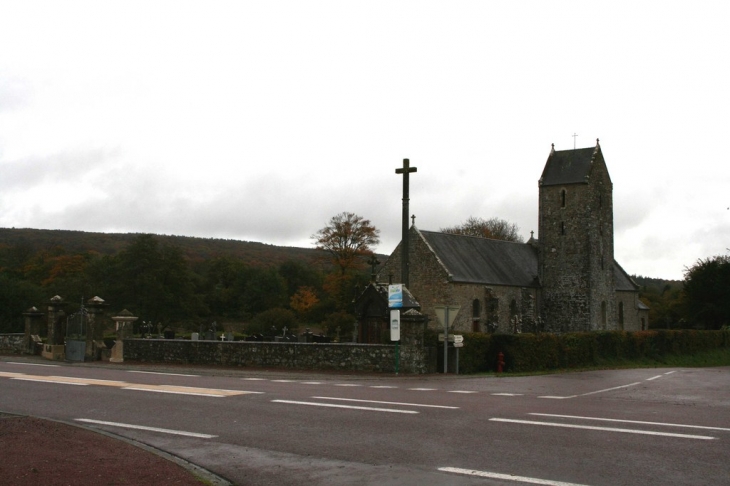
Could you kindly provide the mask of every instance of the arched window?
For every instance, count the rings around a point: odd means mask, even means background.
[[[624,304],[623,302],[619,302],[618,316],[619,324],[619,329],[622,330],[624,329]]]

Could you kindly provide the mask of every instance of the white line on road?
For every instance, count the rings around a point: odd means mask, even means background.
[[[94,424],[111,426],[116,427],[149,431],[192,437],[208,439],[217,437],[217,435],[213,435],[190,432],[175,430],[151,427],[129,424],[101,421],[89,419],[77,418],[75,421]]]
[[[551,417],[587,420],[612,422],[627,423],[645,425],[651,425],[671,427],[691,428],[707,430],[730,431],[730,428],[726,428],[694,425],[680,424],[665,423],[645,421],[641,421],[617,419],[566,415],[537,413],[529,413],[529,415]]]
[[[536,398],[547,399],[556,399],[558,400],[576,398],[577,396],[578,395],[573,395],[571,396],[539,396]]]
[[[399,402],[370,400],[358,399],[342,398],[338,397],[328,397],[316,396],[312,399],[319,399],[339,401],[346,401],[366,403],[386,404],[393,405],[411,406],[420,407],[438,408],[449,409],[458,409],[461,407],[451,406],[446,406],[426,404],[420,404]]]
[[[621,389],[641,384],[641,382],[637,382],[626,385],[619,386],[606,389],[590,392],[579,395],[577,396],[585,396],[606,392]]]
[[[408,390],[415,391],[434,391],[437,389],[433,388],[408,388]]]
[[[468,394],[470,394],[479,393],[476,391],[458,390],[449,390],[448,393]]]
[[[490,421],[511,423],[533,425],[568,428],[613,432],[638,434],[691,439],[710,440],[717,439],[714,437],[708,436],[692,435],[669,433],[639,430],[604,427],[587,426],[548,422],[543,422],[522,420],[495,418],[491,418]]]
[[[266,381],[266,379],[262,378],[250,377],[248,378],[242,378],[242,380],[251,381]]]
[[[80,386],[87,386],[87,383],[83,383],[73,382],[43,378],[21,377],[13,377],[12,380],[26,381],[48,383],[73,385]]]
[[[161,389],[156,389],[135,387],[124,387],[123,389],[127,390],[138,391],[143,391],[150,392],[171,394],[188,395],[194,396],[215,397],[226,397],[227,395],[218,394],[212,393],[201,393],[178,391],[169,390]]]
[[[7,364],[22,365],[30,366],[51,367],[60,367],[60,365],[48,364],[31,363],[13,362],[7,362]]]
[[[522,396],[523,394],[505,393],[493,393],[490,395],[497,396],[507,396],[511,397],[518,396]],[[541,398],[545,398],[547,397],[543,397]]]
[[[275,403],[281,403],[302,405],[349,409],[371,411],[411,414],[418,414],[419,412],[411,410],[407,410],[389,409],[381,408],[363,407],[346,405],[323,403],[296,401],[284,400],[271,400]]]
[[[323,382],[311,381],[307,381],[303,382],[300,382],[300,384],[311,385],[321,385],[322,383]]]
[[[343,384],[334,384],[334,386],[347,387],[360,387],[364,385],[359,384],[349,384],[345,383]]]
[[[379,385],[375,386],[370,386],[370,388],[381,389],[394,389],[398,388],[397,386],[385,385]]]
[[[552,486],[585,486],[580,484],[534,478],[521,476],[517,476],[509,474],[503,474],[491,472],[458,468],[450,467],[441,467],[437,469],[441,471],[480,477],[520,482],[534,484]]]
[[[663,377],[663,375],[659,375],[649,378],[647,378],[646,381],[652,381],[659,378]]]
[[[194,377],[198,377],[201,375],[187,374],[172,373],[162,372],[140,371],[134,370],[128,370],[126,371],[130,373],[149,374],[162,375],[169,376],[173,376]]]

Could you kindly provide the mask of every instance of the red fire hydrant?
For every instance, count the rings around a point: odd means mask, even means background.
[[[503,368],[505,364],[504,359],[504,354],[500,351],[497,356],[497,373],[501,373],[503,372]]]

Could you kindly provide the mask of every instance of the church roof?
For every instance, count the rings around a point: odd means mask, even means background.
[[[557,185],[566,184],[585,183],[590,171],[594,156],[597,151],[600,151],[600,146],[595,147],[560,151],[552,151],[546,163],[540,182],[541,185]]]
[[[451,281],[461,283],[471,283],[489,285],[499,285],[536,288],[540,286],[538,279],[538,257],[535,245],[528,243],[519,243],[476,237],[418,230],[451,277]],[[620,291],[637,291],[638,287],[618,263],[614,261],[614,272],[615,290]]]
[[[538,263],[536,249],[528,244],[468,236],[424,231],[419,231],[449,273],[453,282],[474,283],[528,287],[538,287],[537,274]]]

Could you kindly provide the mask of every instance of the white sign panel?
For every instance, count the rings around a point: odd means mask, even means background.
[[[400,341],[400,310],[390,310],[390,331],[391,341]]]
[[[403,305],[403,284],[391,284],[388,288],[388,304],[390,308],[401,308]]]

